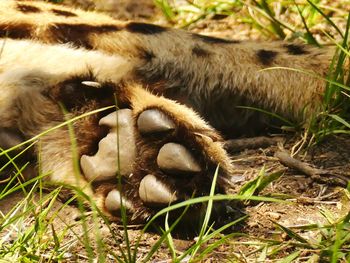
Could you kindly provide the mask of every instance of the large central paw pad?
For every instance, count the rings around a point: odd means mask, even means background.
[[[101,119],[99,124],[108,126],[110,130],[107,136],[100,141],[97,153],[93,156],[81,156],[81,168],[86,178],[91,181],[97,195],[103,196],[103,209],[113,216],[118,218],[122,204],[126,208],[132,221],[142,221],[147,219],[161,208],[175,202],[187,199],[193,196],[208,195],[215,169],[218,165],[222,166],[221,173],[222,179],[227,175],[230,165],[223,150],[212,129],[204,124],[199,118],[200,123],[193,123],[190,117],[187,121],[186,116],[178,116],[169,110],[157,108],[151,108],[138,112],[128,109],[122,109],[108,115]],[[224,192],[224,184],[219,181],[217,191]],[[121,185],[118,186],[118,175],[121,175]]]
[[[128,109],[123,109],[108,115],[100,120],[99,124],[108,126],[110,130],[109,134],[99,142],[99,149],[95,156],[82,156],[81,161],[81,166],[84,174],[89,181],[99,181],[116,178],[117,171],[122,175],[127,176],[133,172],[133,166],[136,156],[136,145],[133,122],[132,111]]]

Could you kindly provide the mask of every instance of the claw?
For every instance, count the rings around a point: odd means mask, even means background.
[[[158,110],[154,109],[150,109],[145,111],[140,114],[137,121],[137,125],[140,132],[144,134],[151,133],[168,131],[176,129],[175,128],[175,123],[166,115],[162,112]]]
[[[81,84],[82,84],[89,87],[96,88],[101,88],[102,85],[100,83],[92,81],[82,81]]]
[[[114,189],[115,190],[110,191],[107,196],[105,200],[105,207],[106,207],[108,211],[116,211],[120,210],[121,206],[121,202],[120,202],[122,199],[122,205],[129,210],[133,210],[133,206],[132,205],[129,201],[124,198],[121,199],[121,196],[119,191]]]
[[[172,193],[167,186],[157,179],[154,175],[148,174],[141,181],[139,189],[139,195],[142,200],[146,203],[151,204],[168,204],[177,200],[177,198],[175,192]]]
[[[173,143],[166,143],[160,150],[157,159],[157,163],[161,170],[171,173],[175,173],[182,172],[180,173],[193,172],[199,172],[202,170],[200,166],[191,153],[183,146],[179,144]]]

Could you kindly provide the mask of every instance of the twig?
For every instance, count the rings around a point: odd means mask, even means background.
[[[230,153],[234,153],[239,152],[246,149],[251,149],[264,148],[268,147],[272,145],[275,145],[279,142],[283,141],[283,137],[272,137],[260,136],[258,137],[247,138],[235,139],[227,140],[224,145],[225,149]]]
[[[299,171],[308,176],[315,181],[322,183],[339,186],[346,187],[350,179],[349,177],[343,175],[338,172],[333,171],[329,170],[325,170],[311,167],[309,164],[300,161],[290,156],[287,152],[283,151],[279,151],[275,153],[275,157],[277,157],[282,164],[288,167]]]

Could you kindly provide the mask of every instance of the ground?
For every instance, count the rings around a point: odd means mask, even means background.
[[[312,245],[317,243],[326,234],[320,228],[306,229],[316,225],[328,225],[349,213],[350,201],[343,188],[318,182],[296,170],[283,166],[274,154],[282,148],[289,152],[293,152],[301,136],[289,133],[277,134],[280,138],[279,143],[262,148],[253,149],[232,153],[232,158],[236,167],[235,178],[238,187],[255,178],[264,167],[266,175],[271,174],[277,171],[283,171],[283,175],[262,191],[259,195],[281,198],[287,202],[256,202],[245,203],[245,211],[249,216],[245,223],[235,230],[238,234],[229,238],[200,262],[221,262],[225,261],[240,262],[273,262],[294,252],[296,246],[300,252],[298,262],[312,258],[318,263],[318,257],[311,257],[317,253],[318,249]],[[331,136],[319,144],[304,148],[294,157],[320,169],[349,176],[350,172],[350,136]],[[60,242],[67,248],[62,256],[62,262],[88,262],[89,256],[84,242],[78,241],[83,238],[84,224],[78,224],[82,219],[81,212],[74,206],[64,206],[62,202],[56,201],[51,208],[49,214],[57,214],[51,224],[57,233],[66,228],[65,238]],[[112,254],[120,254],[120,247],[126,248],[123,226],[116,224],[106,225],[102,219],[95,219],[91,213],[85,212],[87,220],[85,226],[89,231],[90,244],[97,249],[99,243],[96,239],[96,231],[100,233],[106,246],[106,250],[112,252],[106,257],[106,262],[114,262]],[[111,0],[108,6],[99,5],[101,1],[97,1],[97,8],[103,9],[121,19],[128,19],[133,18],[165,24],[166,22],[150,0],[137,1],[133,0],[124,0],[116,13]],[[193,31],[206,33],[211,35],[244,39],[249,38],[263,38],[248,27],[226,18],[225,19],[206,21],[191,27]],[[137,254],[137,260],[143,259],[158,240],[160,235],[151,231],[143,234],[141,226],[128,226],[128,233],[131,244],[135,244],[138,238],[142,235]],[[0,202],[0,210],[2,214],[6,214],[25,197],[20,191],[13,194]],[[174,246],[180,254],[194,244],[195,238],[182,234],[174,238]],[[152,258],[152,262],[171,262],[171,256],[165,242]],[[16,231],[9,232],[8,228],[0,236],[2,244],[8,244],[16,240]],[[20,225],[16,225],[13,229],[24,228],[35,224],[34,217],[28,216]],[[298,238],[293,239],[287,231],[282,231],[280,225],[294,231],[298,234]],[[49,198],[49,192],[34,194],[34,201],[38,202],[40,194]],[[85,7],[90,8],[88,1],[84,1]],[[208,242],[208,246],[218,239],[214,239]],[[52,235],[52,231],[47,231],[48,235]],[[46,238],[52,242],[52,238],[47,236]],[[299,238],[306,239],[304,243]],[[45,203],[48,207],[49,200]],[[187,262],[186,257],[182,262]]]

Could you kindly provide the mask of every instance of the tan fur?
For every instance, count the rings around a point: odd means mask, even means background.
[[[35,96],[39,92],[46,89],[56,84],[63,79],[68,78],[69,76],[82,74],[86,72],[90,69],[102,79],[112,81],[118,83],[126,73],[130,72],[131,66],[124,58],[117,56],[105,56],[97,52],[71,49],[67,46],[56,46],[44,45],[30,41],[16,41],[8,39],[0,41],[2,48],[0,63],[0,80],[1,90],[0,102],[1,104],[0,113],[3,127],[11,127],[18,117],[22,120],[28,115],[36,124],[43,121],[33,119],[30,113],[36,112],[39,102],[35,103],[36,97],[32,103],[20,102],[23,105],[34,108],[22,112],[22,116],[13,116],[13,103],[17,98],[26,100],[30,100],[31,96]],[[26,90],[27,85],[30,87],[37,86],[37,90]],[[29,130],[30,126],[35,126],[35,125],[30,124],[23,129]]]
[[[129,68],[125,60],[117,56],[106,57],[99,53],[91,51],[75,50],[66,46],[50,46],[28,41],[16,41],[8,39],[1,41],[2,50],[0,62],[0,88],[1,92],[0,99],[0,111],[1,127],[18,128],[28,139],[57,125],[62,121],[62,111],[57,105],[42,94],[46,90],[50,89],[63,79],[76,75],[82,75],[91,70],[101,81],[120,81],[122,76]],[[50,181],[74,185],[82,187],[87,184],[84,179],[78,180],[73,176],[72,155],[71,143],[67,128],[56,130],[41,138],[40,143],[43,173],[49,173]],[[91,194],[91,190],[87,188],[86,192]]]
[[[324,81],[303,73],[283,69],[261,70],[271,67],[285,67],[305,70],[320,76],[326,75],[332,53],[332,49],[321,49],[294,43],[301,52],[290,52],[284,42],[252,42],[226,43],[213,39],[205,40],[197,35],[182,30],[158,27],[151,33],[131,27],[135,24],[116,21],[106,15],[37,2],[22,1],[19,3],[38,7],[40,12],[28,13],[19,12],[16,1],[6,0],[0,2],[0,11],[4,10],[0,18],[0,26],[6,30],[9,37],[19,37],[14,34],[15,29],[5,25],[27,25],[29,34],[19,38],[32,38],[47,43],[70,42],[77,46],[98,50],[111,54],[117,54],[126,58],[133,66],[133,74],[129,74],[130,78],[137,79],[145,85],[149,85],[153,92],[160,93],[172,99],[177,99],[196,110],[215,127],[227,133],[255,128],[257,114],[249,110],[238,109],[234,106],[252,106],[271,111],[293,120],[300,121],[319,109],[320,102],[325,85]],[[73,17],[58,16],[52,13],[53,7],[74,13]],[[86,25],[96,27],[83,29]],[[257,54],[262,56],[263,62]],[[154,83],[165,84],[160,86]]]
[[[135,120],[142,111],[152,108],[160,109],[168,114],[174,121],[178,129],[184,130],[187,140],[191,142],[191,147],[200,150],[198,158],[213,166],[220,165],[221,183],[224,187],[229,187],[225,179],[232,171],[231,163],[222,146],[222,139],[215,131],[192,110],[166,98],[153,95],[138,84],[120,84],[122,77],[130,72],[130,64],[123,58],[116,55],[112,56],[93,51],[77,50],[65,45],[48,45],[26,40],[15,40],[8,39],[0,41],[2,48],[0,64],[0,117],[2,121],[0,129],[12,129],[20,131],[26,140],[45,132],[37,140],[34,152],[40,159],[40,174],[45,175],[45,179],[51,182],[78,187],[95,200],[97,206],[113,219],[118,219],[104,208],[104,200],[107,193],[104,189],[108,183],[103,183],[102,187],[94,189],[81,173],[74,168],[73,161],[78,161],[82,154],[86,154],[87,149],[93,140],[100,140],[101,136],[97,129],[98,116],[94,115],[80,119],[72,123],[78,144],[75,150],[67,125],[48,132],[47,131],[59,125],[63,122],[79,115],[101,107],[98,101],[93,100],[80,108],[73,108],[64,116],[63,111],[56,98],[65,88],[65,81],[73,79],[77,76],[88,76],[92,74],[95,81],[99,83],[112,83],[114,95],[111,95],[105,106],[114,106],[114,96],[133,110]],[[134,201],[135,211],[131,220],[139,221],[148,218],[152,212],[145,210],[144,206],[138,201],[133,200],[138,185],[144,174],[137,174],[137,169],[134,176],[129,183],[134,188],[125,190],[125,195]],[[138,157],[140,170],[151,169],[159,149],[159,145],[151,143],[145,146],[145,154]],[[74,95],[67,100],[75,101]],[[138,136],[138,142],[142,143],[142,138]],[[27,52],[17,52],[23,49]]]
[[[299,44],[238,42],[201,36],[180,30],[133,22],[120,22],[101,14],[72,9],[40,2],[3,0],[0,3],[0,45],[2,49],[0,60],[0,129],[13,129],[28,139],[69,119],[102,107],[114,105],[114,95],[118,100],[118,106],[132,108],[135,120],[142,111],[153,108],[163,111],[174,121],[181,134],[177,140],[184,140],[187,147],[195,152],[199,162],[208,168],[192,181],[208,184],[217,165],[221,167],[219,186],[222,190],[229,187],[227,177],[232,171],[232,165],[222,146],[222,138],[205,121],[232,137],[237,132],[259,129],[260,122],[264,125],[264,117],[249,110],[239,109],[235,106],[252,106],[264,109],[298,121],[303,121],[319,110],[322,95],[325,85],[324,81],[303,73],[281,69],[268,70],[269,67],[285,67],[305,70],[324,77],[327,72],[332,50],[323,50]],[[42,160],[41,170],[52,182],[68,184],[82,188],[87,195],[93,196],[99,208],[110,215],[104,208],[104,198],[114,184],[109,182],[93,186],[78,172],[74,170],[73,160],[94,151],[93,144],[102,138],[104,130],[98,126],[99,115],[95,114],[76,121],[73,126],[77,136],[77,155],[75,157],[68,128],[64,126],[40,137],[35,152]],[[174,138],[162,138],[160,144],[137,135],[138,157],[134,175],[128,179],[123,194],[133,202],[135,221],[148,218],[154,211],[144,206],[138,197],[137,189],[146,172],[155,172],[159,178],[167,179],[165,174],[156,167],[154,163],[162,143]],[[102,83],[101,92],[94,97],[89,97],[89,89],[81,86],[85,76],[87,80]],[[64,101],[69,107],[67,115],[63,114],[59,101]],[[181,179],[177,178],[171,187],[181,190]],[[174,101],[169,99],[177,100],[196,110],[198,114]]]

